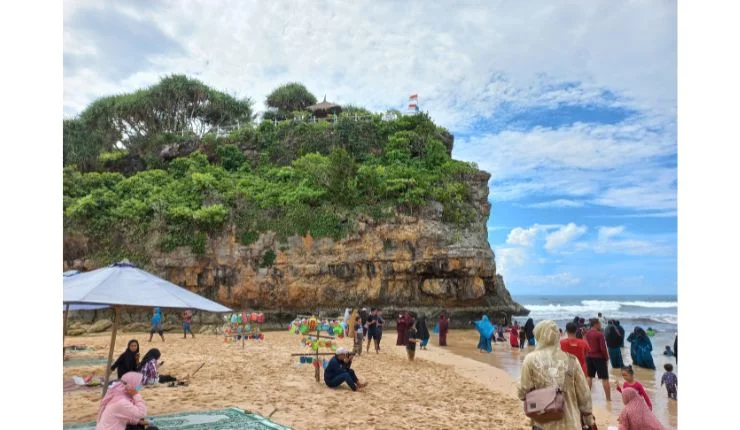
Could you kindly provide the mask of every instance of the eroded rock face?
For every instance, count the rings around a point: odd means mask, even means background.
[[[430,204],[413,217],[401,215],[379,223],[365,216],[355,221],[353,233],[338,241],[327,238],[291,237],[280,243],[272,233],[263,234],[249,246],[239,244],[233,227],[229,233],[210,239],[204,256],[195,255],[185,246],[165,254],[152,245],[148,251],[150,263],[147,269],[175,283],[234,308],[248,308],[265,310],[267,318],[281,320],[301,312],[340,311],[346,307],[379,306],[390,311],[413,308],[435,315],[443,308],[462,319],[477,317],[483,311],[494,317],[505,315],[526,315],[528,311],[513,301],[496,269],[493,252],[489,246],[486,224],[490,210],[488,199],[487,172],[468,178],[477,210],[477,220],[464,228],[442,222],[442,207],[437,203]],[[75,254],[75,259],[65,261],[65,269],[90,270],[100,266]],[[260,267],[264,254],[271,250],[277,255],[271,267]]]

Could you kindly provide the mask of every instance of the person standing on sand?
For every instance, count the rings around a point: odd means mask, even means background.
[[[634,365],[648,369],[656,370],[655,369],[654,361],[651,354],[652,348],[652,343],[644,330],[639,327],[635,327],[634,331],[627,339],[631,344],[631,357]]]
[[[377,332],[377,336],[375,346],[376,344],[376,352],[380,352],[380,342],[382,338],[384,324],[384,320],[382,316],[382,309],[378,308],[376,310],[377,324],[376,322]]]
[[[444,313],[441,313],[440,316],[438,326],[439,324],[439,346],[447,346],[446,339],[449,327],[449,321]]]
[[[617,369],[621,369],[624,365],[620,346],[622,339],[616,326],[613,321],[610,321],[605,331],[605,339],[612,368]]]
[[[422,313],[417,320],[416,326],[418,338],[420,339],[420,349],[425,350],[427,349],[427,346],[430,336],[426,321],[426,316]]]
[[[364,330],[360,316],[356,316],[354,324],[353,333],[354,331],[354,337],[353,352],[358,355],[361,355],[364,336]]]
[[[665,428],[659,421],[637,391],[632,388],[626,388],[622,393],[622,398],[624,407],[618,418],[619,424],[619,430],[665,430]]]
[[[396,327],[397,331],[397,341],[396,346],[406,346],[406,340],[409,321],[409,317],[407,312],[399,314],[397,321]]]
[[[367,344],[366,351],[370,352],[370,344],[372,340],[375,347],[376,353],[378,353],[378,343],[377,336],[378,338],[377,327],[378,318],[377,315],[377,309],[372,307],[371,313],[368,317],[367,322]]]
[[[677,334],[676,334],[674,342],[674,346],[673,350],[674,356],[676,360],[676,364],[677,362],[678,357],[677,346]]]
[[[526,334],[524,328],[522,327],[520,328],[519,329],[519,349],[524,349],[525,346],[527,342],[526,338]]]
[[[192,312],[189,308],[183,312],[182,318],[183,320],[183,324],[184,338],[186,338],[188,333],[190,333],[193,339],[194,335],[191,329],[192,316]]]
[[[536,325],[534,331],[536,342],[535,351],[531,352],[524,358],[518,389],[518,396],[521,400],[525,400],[526,394],[533,390],[556,386],[560,387],[564,393],[564,414],[562,419],[546,423],[532,423],[544,430],[573,430],[582,428],[582,422],[591,427],[593,423],[591,396],[587,381],[583,373],[578,370],[579,364],[576,358],[560,350],[559,345],[559,330],[556,323],[550,320],[545,320]]]
[[[162,318],[161,310],[159,307],[155,307],[153,316],[151,322],[151,326],[149,342],[151,342],[153,337],[153,333],[157,332],[163,341],[165,340],[163,335]]]
[[[487,315],[483,314],[480,320],[473,322],[474,323],[479,334],[479,341],[477,347],[481,353],[485,351],[489,353],[492,352],[491,339],[492,334],[493,336],[493,326],[490,322]]]
[[[526,322],[524,326],[524,329],[525,337],[528,342],[529,346],[535,346],[534,326],[535,326],[532,318],[529,318]]]
[[[414,361],[416,348],[416,343],[419,342],[419,336],[416,327],[416,320],[414,320],[413,315],[409,323],[409,327],[407,331],[407,336],[406,349],[408,358],[410,361]]]
[[[601,330],[601,323],[597,318],[593,318],[590,322],[591,329],[585,334],[585,339],[589,346],[589,351],[586,352],[586,360],[589,389],[592,385],[592,379],[597,376],[602,382],[607,402],[611,402],[611,397],[608,367],[609,356],[604,336]]]
[[[588,344],[582,339],[576,338],[577,325],[570,321],[566,326],[567,338],[560,340],[560,344],[561,350],[576,357],[582,369],[584,375],[587,374],[585,355],[589,348]]]
[[[510,332],[509,339],[511,347],[515,348],[519,348],[519,333],[516,325],[515,325],[511,327]]]
[[[618,320],[617,321],[616,319],[615,324],[616,327],[619,332],[621,338],[620,343],[620,348],[624,348],[625,346],[625,329],[623,328]]]
[[[354,371],[350,368],[352,360],[353,354],[344,348],[338,348],[335,354],[328,363],[324,373],[324,381],[327,386],[331,388],[336,388],[345,383],[354,391],[362,390],[368,383],[360,383],[358,378]]]
[[[601,323],[602,327],[602,328],[606,328],[608,326],[608,322],[606,318],[603,316],[601,312],[598,313],[598,318]]]

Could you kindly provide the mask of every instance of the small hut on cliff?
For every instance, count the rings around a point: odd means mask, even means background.
[[[325,96],[323,101],[319,103],[309,106],[306,108],[313,113],[315,117],[320,118],[324,118],[331,114],[335,115],[341,113],[342,109],[341,106],[327,101]]]

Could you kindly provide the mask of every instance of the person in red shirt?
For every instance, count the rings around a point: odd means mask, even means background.
[[[587,372],[585,358],[585,354],[589,349],[588,344],[582,339],[577,339],[576,334],[578,327],[575,323],[569,322],[566,326],[567,337],[560,340],[560,346],[562,351],[571,354],[577,358],[585,376]]]
[[[598,318],[592,318],[590,321],[590,330],[585,334],[585,339],[589,346],[589,350],[586,354],[586,361],[588,382],[590,388],[592,385],[592,380],[596,375],[601,380],[605,393],[606,400],[610,403],[611,399],[608,366],[609,357],[607,348],[605,338],[601,330],[601,324]]]
[[[638,393],[644,400],[650,410],[652,410],[652,404],[650,399],[644,387],[640,382],[635,380],[634,371],[632,365],[622,368],[622,375],[624,379],[624,383],[622,384],[617,383],[617,391],[622,393],[624,389],[630,388],[635,389]]]

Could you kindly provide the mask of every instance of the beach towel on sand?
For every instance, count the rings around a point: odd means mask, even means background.
[[[228,408],[220,410],[197,412],[191,412],[158,416],[153,417],[153,423],[161,430],[224,430],[228,429],[263,430],[291,430],[290,428],[273,422],[268,419],[257,414],[250,413],[238,408]],[[95,430],[95,422],[73,425],[65,425],[63,429],[88,430]]]

